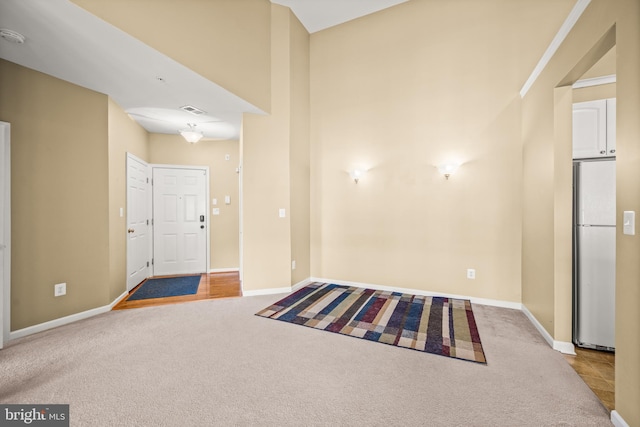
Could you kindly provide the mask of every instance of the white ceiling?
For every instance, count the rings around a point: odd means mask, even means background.
[[[271,2],[289,7],[304,26],[310,34],[387,8],[404,2],[409,0],[271,0]]]
[[[168,57],[86,11],[68,0],[0,0],[0,28],[16,31],[25,36],[24,44],[15,44],[0,38],[0,57],[7,60],[92,90],[108,95],[149,132],[175,134],[192,122],[209,139],[235,139],[239,136],[242,112],[263,113],[259,109]],[[272,0],[272,2],[289,7],[310,33],[318,31],[403,2],[408,0]],[[197,116],[179,109],[187,104],[207,112]]]

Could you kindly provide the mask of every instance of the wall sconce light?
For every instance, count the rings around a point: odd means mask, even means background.
[[[364,175],[364,171],[363,171],[359,169],[353,169],[350,174],[352,178],[355,182],[357,184],[360,178]]]
[[[180,135],[184,137],[187,142],[194,144],[198,142],[203,136],[202,132],[195,129],[196,124],[188,123],[189,129],[187,129],[179,130]]]
[[[450,175],[454,174],[460,165],[459,164],[455,164],[449,163],[451,164],[443,164],[439,166],[438,167],[438,171],[442,174],[444,175],[447,180],[449,179]]]

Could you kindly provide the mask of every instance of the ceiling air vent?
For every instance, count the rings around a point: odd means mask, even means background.
[[[20,44],[24,43],[25,39],[25,37],[21,34],[15,31],[8,29],[0,29],[0,35],[3,39],[12,43]]]
[[[196,115],[201,115],[206,113],[206,112],[195,107],[190,105],[186,105],[179,108],[182,109],[182,110],[190,113]]]

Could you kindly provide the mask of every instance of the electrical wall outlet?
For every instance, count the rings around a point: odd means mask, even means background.
[[[66,295],[66,283],[60,283],[54,285],[54,296],[56,297]]]
[[[295,270],[296,268],[296,261],[294,260],[292,260],[292,270]]]
[[[467,269],[467,279],[475,279],[476,277],[476,273],[475,269]]]

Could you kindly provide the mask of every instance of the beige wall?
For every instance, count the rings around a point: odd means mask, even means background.
[[[270,2],[266,0],[184,0],[178,1],[160,0],[73,0],[78,5],[168,56],[261,109],[267,112],[270,102]]]
[[[107,132],[108,128],[108,100],[105,96],[0,59],[0,120],[12,123],[12,270],[11,293],[11,331],[16,330],[108,304],[109,300],[109,201]],[[67,282],[67,296],[53,297],[54,283]]]
[[[614,83],[608,84],[595,86],[583,88],[575,89],[573,91],[573,102],[581,102],[597,100],[601,99],[614,98],[616,97],[616,84]]]
[[[520,101],[518,91],[576,1],[502,0],[439,2],[414,1],[311,35],[309,51],[305,50],[305,32],[287,9],[264,0],[168,2],[76,0],[86,8],[272,114],[268,116],[245,115],[240,151],[243,163],[245,291],[289,286],[304,276],[308,267],[311,275],[518,302],[522,301],[555,339],[566,340],[570,331],[567,279],[567,190],[569,93],[555,87],[580,64],[607,29],[616,23],[618,92],[618,210],[640,210],[640,81],[640,4],[635,0],[594,0],[527,96]],[[144,134],[125,123],[125,117],[107,97],[0,60],[0,120],[12,123],[13,236],[12,331],[109,303],[120,288],[122,220],[114,215],[122,202],[118,157],[124,148],[118,134],[132,138],[132,149],[144,157]],[[640,333],[640,287],[640,240],[617,231],[616,409],[630,425],[640,425]],[[310,267],[303,266],[307,248],[306,225],[305,57],[310,54],[310,212],[311,248]],[[465,163],[448,181],[436,172],[435,165],[455,158]],[[175,164],[174,137],[152,136],[159,154],[165,146]],[[370,169],[357,185],[347,174],[355,165]],[[68,296],[54,299],[52,284],[67,281]],[[478,270],[475,282],[464,279],[466,267]],[[155,154],[149,146],[149,161],[162,162]],[[298,271],[291,272],[291,258],[298,260]],[[286,208],[287,218],[278,218],[278,208]],[[176,33],[193,35],[187,44]]]
[[[272,288],[287,287],[302,281],[310,276],[310,216],[309,188],[310,184],[309,147],[309,54],[308,33],[288,8],[273,4],[272,9],[271,62],[272,92],[271,114],[267,116],[245,115],[243,123],[242,148],[243,180],[243,290],[250,291]],[[282,208],[286,210],[286,218],[280,218],[277,211]],[[296,260],[296,269],[292,270],[292,260]]]
[[[609,51],[588,70],[582,75],[581,79],[585,79],[594,78],[616,74],[616,66],[617,50],[615,46]]]
[[[573,295],[572,288],[573,262],[572,233],[573,213],[573,200],[572,137],[573,131],[572,127],[573,107],[571,86],[554,89],[554,132],[553,136],[554,144],[553,200],[554,204],[553,230],[554,282],[554,299],[555,303],[553,307],[554,330],[552,335],[556,341],[572,342]]]
[[[564,202],[557,198],[563,184],[559,176],[567,175],[571,164],[567,146],[571,141],[562,130],[563,124],[556,119],[566,113],[557,110],[570,108],[558,88],[554,91],[559,82],[579,78],[608,49],[602,38],[615,23],[617,91],[617,205],[619,221],[623,210],[640,210],[640,124],[637,119],[640,115],[640,4],[634,0],[593,0],[538,80],[523,100],[524,179],[523,256],[523,302],[555,339],[564,340],[570,335],[570,323],[566,321],[567,303],[566,298],[557,296],[567,294],[570,283],[564,279],[558,280],[558,273],[566,268],[566,258],[555,251],[561,246],[563,252],[570,243],[566,228],[571,225],[557,222],[557,218],[566,216],[567,209]],[[637,236],[624,236],[619,225],[617,234],[616,334],[616,409],[630,426],[640,425],[640,366],[637,362],[640,358],[640,312],[636,309],[640,298],[639,284],[640,280],[640,241]]]
[[[274,4],[272,8],[271,43],[271,114],[267,116],[245,114],[243,121],[242,147],[243,183],[243,291],[252,291],[271,288],[288,287],[291,283],[291,266],[290,143],[291,117],[290,78],[291,74],[290,37],[290,9]],[[279,209],[286,209],[286,218],[279,218]]]
[[[127,115],[117,103],[109,98],[108,111],[108,139],[109,161],[109,288],[109,301],[114,301],[126,291],[127,272],[126,268],[127,222],[127,211],[126,154],[130,153],[146,161],[149,161],[149,133]],[[124,215],[120,216],[121,207]]]
[[[624,209],[640,212],[640,122],[640,82],[638,78],[640,74],[640,3],[635,0],[621,0],[614,3],[618,6],[617,35],[617,149],[617,208],[619,220]],[[617,234],[616,301],[616,409],[631,427],[640,425],[640,366],[640,311],[637,306],[640,301],[640,240],[638,236],[627,236],[622,234],[622,227],[619,225]]]
[[[312,276],[517,302],[521,301],[520,278],[522,162],[519,89],[574,2],[519,2],[517,7],[503,1],[421,2],[414,1],[311,35],[312,249]],[[456,160],[464,163],[448,181],[437,172],[437,164]],[[349,176],[349,171],[358,166],[369,170],[357,185]],[[477,279],[466,280],[466,268],[476,268]]]
[[[291,258],[296,261],[296,269],[291,272],[291,284],[294,285],[310,277],[310,163],[309,124],[309,34],[294,15],[290,14],[289,19],[290,23],[291,81],[290,164],[290,173],[291,185],[290,196],[291,218]]]
[[[239,269],[239,178],[236,169],[239,165],[239,142],[234,140],[214,141],[202,140],[195,144],[188,144],[180,135],[150,134],[149,159],[150,163],[159,164],[202,166],[209,166],[209,186],[211,199],[217,198],[217,206],[212,206],[209,201],[208,211],[210,228],[210,269]],[[212,215],[212,207],[220,208],[220,215]],[[230,204],[225,204],[225,195],[230,196]],[[229,155],[229,160],[225,160],[225,155]]]

